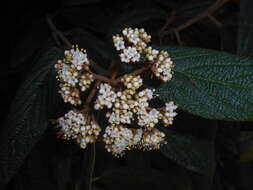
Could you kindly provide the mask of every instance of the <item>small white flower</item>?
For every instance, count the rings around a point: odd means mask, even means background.
[[[126,63],[133,62],[138,62],[140,59],[140,53],[138,53],[137,49],[134,47],[127,47],[127,48],[123,50],[123,51],[120,55],[121,61]]]
[[[113,37],[114,46],[116,47],[116,50],[123,50],[125,47],[125,43],[123,37],[122,37],[118,35],[114,36]]]
[[[164,126],[168,126],[173,124],[174,117],[178,114],[174,111],[178,108],[177,107],[174,103],[174,102],[171,101],[171,102],[165,104],[165,108],[161,117],[162,121],[164,125]]]
[[[116,91],[115,93],[112,88],[109,84],[105,83],[102,83],[99,88],[99,92],[97,97],[97,101],[96,99],[94,108],[97,109],[103,109],[104,107],[104,106],[108,108],[112,108],[113,105],[115,101],[117,96]]]
[[[120,125],[116,125],[118,126],[107,126],[105,130],[105,134],[103,135],[106,146],[105,146],[108,152],[112,152],[113,155],[118,156],[124,154],[124,151],[134,146],[138,143],[139,143],[141,139],[142,131],[140,130],[136,131],[135,129],[129,129]]]
[[[81,148],[85,148],[88,143],[94,143],[97,138],[98,137],[101,130],[99,126],[93,121],[89,120],[90,121],[87,121],[83,114],[76,111],[71,110],[62,117],[61,116],[58,120],[58,126],[60,129],[59,133],[62,138],[67,139],[75,139],[77,143],[79,143]]]

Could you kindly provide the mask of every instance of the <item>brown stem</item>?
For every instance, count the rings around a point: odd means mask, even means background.
[[[96,82],[87,98],[85,102],[85,106],[86,106],[91,103],[92,100],[96,94],[98,89],[97,87],[102,83],[100,82],[105,82],[109,83],[113,85],[115,85],[121,82],[122,77],[116,78],[118,79],[113,79],[113,78],[111,79],[101,75],[95,74],[93,72],[93,76],[96,81]],[[151,64],[147,66],[145,66],[130,73],[128,74],[131,75],[138,75],[150,69],[151,68]],[[85,107],[84,108],[85,110]]]
[[[90,103],[95,95],[96,95],[98,85],[99,86],[101,82],[102,81],[96,81],[96,82],[93,88],[90,93],[85,102],[86,105],[90,104]]]
[[[144,67],[143,67],[132,72],[127,75],[134,75],[132,76],[138,75],[150,69],[150,67],[148,66]],[[122,77],[120,77],[115,80],[114,81],[115,84],[119,83],[120,82],[121,82]]]
[[[98,74],[93,73],[92,72],[93,76],[94,79],[102,82],[113,83],[113,80],[102,75],[98,75]]]
[[[208,15],[208,18],[218,27],[220,28],[224,25],[219,21],[214,17],[215,16],[210,15]]]
[[[102,75],[97,75],[99,74],[92,73],[94,79],[101,82],[105,82],[109,83],[113,85],[115,85],[121,82],[122,77],[120,77],[116,79],[115,78],[114,74],[115,74],[117,73],[112,73],[112,78],[108,78]],[[151,68],[148,66],[144,67],[143,67],[132,72],[127,75],[138,75],[148,70],[149,69]]]
[[[166,20],[165,24],[164,25],[160,30],[158,33],[158,37],[159,36],[162,38],[164,34],[165,31],[168,27],[173,21],[174,20],[176,11],[174,9],[171,14]]]
[[[48,24],[48,25],[52,31],[53,32],[53,36],[58,46],[59,44],[59,43],[57,39],[56,40],[56,36],[60,36],[59,37],[65,44],[68,48],[72,48],[72,44],[71,43],[66,37],[61,30],[58,29],[53,22],[50,15],[48,14],[46,14],[46,20]],[[92,60],[90,60],[91,64],[91,66],[95,69],[93,70],[97,70],[95,71],[99,73],[105,74],[108,72]]]
[[[218,21],[215,17],[212,16],[213,13],[231,0],[217,0],[216,2],[201,13],[194,17],[190,19],[184,23],[174,28],[170,29],[166,31],[164,30],[166,29],[162,28],[163,32],[163,35],[172,34],[174,34],[176,37],[179,44],[182,44],[182,42],[180,38],[179,32],[202,20],[207,17],[215,24],[219,27],[223,26],[222,25],[222,23]],[[167,24],[166,28],[168,28],[170,24],[165,23]]]
[[[176,31],[179,32],[192,25],[201,20],[209,15],[213,14],[214,12],[225,4],[231,0],[217,0],[216,2],[204,11],[198,15],[189,20],[181,25],[177,27],[176,26]]]
[[[106,75],[108,75],[108,74],[107,70],[106,70],[100,66],[95,62],[91,60],[90,59],[91,65],[96,72]]]
[[[60,30],[57,29],[57,28],[52,21],[52,20],[49,14],[46,14],[46,20],[49,26],[52,31],[53,32],[60,37],[60,38],[70,49],[72,46],[72,44],[71,43]]]

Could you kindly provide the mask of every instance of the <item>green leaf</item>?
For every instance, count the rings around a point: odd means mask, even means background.
[[[179,167],[175,167],[171,168],[171,170],[164,172],[157,170],[149,168],[140,168],[124,167],[114,169],[104,172],[101,176],[97,178],[96,183],[101,184],[106,187],[106,189],[116,190],[120,189],[122,190],[137,189],[154,190],[154,189],[158,190],[162,190],[166,189],[171,190],[191,190],[191,183],[186,173]]]
[[[177,163],[187,168],[188,169],[202,174],[213,175],[215,168],[214,146],[214,142],[205,140],[199,139],[193,136],[187,135],[183,135],[170,130],[162,129],[165,131],[167,144],[162,145],[160,151],[167,157],[171,159]]]
[[[157,88],[157,92],[162,100],[167,101],[174,101],[182,109],[199,116],[206,118],[222,120],[236,120],[240,121],[253,120],[253,61],[241,58],[237,56],[221,52],[210,50],[195,48],[173,47],[164,47],[163,49],[169,52],[175,65],[174,69],[173,79]]]
[[[40,58],[28,77],[23,82],[17,93],[17,94],[13,102],[5,124],[2,131],[2,135],[0,139],[0,174],[1,184],[5,185],[19,169],[25,159],[44,132],[48,125],[49,120],[53,117],[54,112],[58,109],[61,102],[57,92],[54,65],[63,53],[60,49],[53,48],[49,50]]]
[[[251,0],[241,0],[240,3],[240,15],[239,34],[238,53],[242,56],[249,57],[253,58],[253,11],[252,13],[253,5],[253,1]]]
[[[111,38],[111,34],[112,35],[122,30],[127,27],[134,27],[143,23],[146,21],[151,20],[158,20],[156,19],[165,20],[166,18],[166,12],[160,9],[152,8],[148,9],[137,9],[125,12],[116,19],[112,24],[107,34],[108,37]]]
[[[253,131],[242,131],[240,134],[240,160],[243,161],[252,161],[253,159]]]

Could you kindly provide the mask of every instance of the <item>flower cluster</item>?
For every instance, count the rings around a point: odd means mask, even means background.
[[[140,129],[130,129],[121,125],[116,125],[118,126],[107,126],[105,130],[105,132],[103,136],[104,141],[106,144],[106,146],[105,146],[108,151],[108,152],[112,152],[112,154],[117,156],[122,154],[126,149],[129,149],[136,146],[140,141],[142,137],[142,130]]]
[[[151,36],[147,34],[144,30],[145,29],[137,29],[127,28],[122,31],[122,35],[116,34],[118,35],[113,36],[113,40],[115,48],[122,53],[119,54],[121,61],[126,63],[133,62],[137,62],[140,60],[141,56],[141,54],[144,50],[147,45],[148,41],[149,43],[151,39]]]
[[[59,134],[63,139],[67,139],[67,140],[71,139],[75,139],[77,143],[79,143],[81,148],[86,148],[87,144],[95,142],[100,133],[101,129],[96,123],[96,122],[92,120],[88,120],[84,117],[83,113],[78,113],[80,112],[76,111],[71,110],[62,117],[61,116],[58,120]]]
[[[126,63],[143,61],[143,68],[142,68],[131,73],[118,75],[119,71],[111,72],[110,78],[93,73],[90,67],[90,62],[87,57],[86,51],[75,47],[69,51],[65,51],[65,57],[56,64],[57,77],[60,83],[60,93],[64,101],[70,103],[75,106],[82,104],[83,108],[80,110],[73,109],[58,119],[59,134],[63,139],[74,140],[79,144],[81,148],[85,148],[88,143],[93,143],[101,139],[105,144],[105,148],[115,156],[123,155],[125,151],[134,148],[145,150],[159,149],[160,145],[165,143],[165,134],[156,128],[160,123],[166,127],[173,124],[174,117],[178,114],[174,111],[178,108],[173,102],[165,103],[165,107],[161,108],[153,108],[149,102],[157,97],[154,89],[145,88],[143,79],[141,73],[148,70],[153,72],[156,77],[164,82],[171,80],[173,64],[167,52],[154,49],[147,44],[151,41],[151,36],[146,33],[143,29],[138,29],[126,28],[119,34],[113,36],[113,42],[116,49],[122,62]],[[102,130],[95,120],[94,113],[100,110],[106,110],[104,116],[106,120],[103,134],[101,135]],[[97,81],[92,90],[88,90],[92,85],[93,81]],[[80,97],[84,97],[85,103],[82,102]],[[84,91],[87,91],[87,97],[85,97],[85,93],[81,95]]]
[[[146,46],[151,40],[151,36],[146,33],[143,29],[137,29],[127,28],[123,30],[121,35],[119,34],[113,36],[113,40],[115,48],[120,52],[119,54],[121,61],[126,63],[135,62],[139,62],[142,54],[144,55],[143,59],[150,65],[152,71],[157,78],[160,79],[165,82],[171,80],[172,76],[172,70],[173,64],[170,58],[168,53],[164,51],[159,51],[150,47]]]
[[[174,117],[178,114],[174,111],[178,108],[177,107],[174,103],[174,102],[171,101],[171,102],[165,104],[166,107],[162,111],[163,114],[160,117],[160,118],[162,121],[164,125],[164,126],[168,126],[173,124]]]
[[[124,75],[124,76],[121,80],[125,86],[129,89],[133,89],[134,90],[140,88],[142,86],[143,82],[142,77],[141,79],[140,75],[135,76],[129,75]]]
[[[107,109],[109,109],[106,115],[109,124],[106,129],[103,139],[106,144],[106,149],[116,155],[120,155],[124,154],[125,150],[128,150],[132,148],[136,148],[148,150],[159,148],[161,143],[164,143],[165,134],[154,127],[157,125],[160,119],[167,126],[172,124],[173,119],[176,114],[174,111],[177,107],[172,102],[168,103],[165,108],[160,110],[149,107],[149,101],[155,97],[152,89],[146,89],[140,90],[143,84],[142,78],[139,75],[135,76],[127,74],[121,78],[121,81],[124,86],[124,90],[118,90],[105,83],[101,84],[98,91],[99,92],[94,109],[103,109],[105,104]],[[139,128],[129,128],[128,125],[133,125],[136,120]],[[137,133],[139,138],[134,138]]]
[[[117,96],[117,95],[112,89],[111,85],[110,85],[106,83],[102,83],[104,84],[101,84],[98,92],[98,97],[96,101],[95,102],[94,109],[96,109],[96,110],[104,108],[104,107],[111,108],[113,104],[114,101],[115,103],[115,100]]]
[[[90,63],[87,57],[86,51],[82,49],[80,50],[79,51],[78,47],[75,47],[68,51],[69,50],[64,51],[65,56],[62,60],[58,60],[58,63],[54,65],[58,75],[57,77],[60,82],[60,89],[59,93],[61,94],[64,101],[70,103],[74,105],[79,105],[81,104],[80,95],[80,90],[85,91],[90,85],[93,81],[93,77],[89,72]]]
[[[165,134],[157,129],[155,128],[150,131],[145,132],[142,138],[142,147],[145,149],[150,150],[155,149],[159,149],[160,147],[160,142],[164,140]]]

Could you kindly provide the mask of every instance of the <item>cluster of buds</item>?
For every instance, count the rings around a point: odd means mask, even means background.
[[[60,89],[59,93],[61,94],[64,101],[69,103],[73,105],[79,105],[82,103],[80,99],[80,90],[85,91],[91,84],[94,80],[92,75],[89,72],[90,63],[87,57],[86,51],[82,49],[80,51],[78,47],[74,47],[69,51],[67,50],[64,52],[65,56],[62,60],[58,60],[58,64],[55,64],[55,68],[57,72],[57,78],[60,82]]]
[[[122,31],[122,34],[118,34],[113,36],[113,40],[115,48],[120,52],[119,55],[121,59],[121,61],[126,63],[135,62],[139,62],[141,59],[143,54],[144,55],[142,60],[144,60],[143,62],[147,63],[151,68],[151,70],[157,78],[165,82],[171,80],[172,76],[172,72],[173,64],[170,58],[168,53],[164,51],[159,51],[150,47],[146,46],[151,40],[151,36],[146,33],[143,29],[137,29],[127,28]]]
[[[103,136],[103,139],[106,144],[105,148],[109,151],[107,152],[112,152],[113,155],[117,156],[122,154],[126,149],[130,149],[138,145],[142,138],[142,130],[140,129],[130,129],[121,125],[116,125],[118,126],[107,126],[105,130],[105,132]]]
[[[98,96],[96,101],[95,102],[94,109],[96,109],[96,110],[104,108],[104,107],[111,108],[113,104],[114,101],[115,103],[115,100],[117,96],[117,95],[112,89],[111,85],[107,84],[108,83],[105,83],[101,84],[98,92]]]
[[[174,103],[174,102],[171,101],[171,102],[165,104],[165,109],[162,110],[163,115],[162,113],[160,117],[160,118],[162,121],[164,125],[164,126],[168,126],[173,124],[174,117],[178,114],[174,111],[178,108],[177,107]]]
[[[81,148],[86,148],[87,144],[90,143],[94,143],[98,136],[99,136],[101,129],[95,121],[88,118],[84,116],[84,114],[75,110],[71,110],[62,117],[58,119],[59,135],[61,137],[68,140],[71,139],[75,139],[77,143],[79,143]]]
[[[80,50],[76,47],[69,51],[65,51],[65,57],[55,65],[58,76],[57,77],[60,82],[60,93],[65,102],[68,102],[76,106],[83,103],[80,98],[82,93],[91,87],[93,81],[97,81],[87,98],[84,104],[82,110],[71,110],[62,117],[58,118],[59,135],[64,139],[68,140],[73,139],[79,144],[81,148],[85,148],[88,143],[93,143],[100,138],[105,144],[105,148],[115,156],[123,155],[125,151],[134,148],[145,150],[159,149],[161,144],[165,142],[165,134],[157,129],[159,123],[165,126],[172,125],[174,117],[178,114],[175,111],[177,107],[173,102],[165,103],[165,107],[161,108],[155,108],[151,107],[149,102],[157,97],[154,89],[144,88],[143,81],[140,73],[148,70],[152,71],[155,76],[165,82],[172,78],[172,62],[167,52],[153,49],[147,45],[151,41],[151,37],[142,29],[125,28],[121,34],[113,35],[113,42],[119,54],[121,61],[126,63],[144,61],[144,70],[133,71],[135,72],[118,76],[112,73],[111,79],[94,73],[90,69],[90,62],[87,58],[86,50]],[[101,129],[95,120],[92,112],[96,111],[106,109],[105,119],[107,119],[106,126],[101,136]]]
[[[164,140],[165,136],[165,134],[157,129],[155,128],[150,131],[146,131],[146,134],[145,132],[142,138],[142,142],[141,140],[142,146],[143,148],[149,150],[155,149],[159,149],[160,147],[160,142]]]
[[[143,80],[140,75],[135,76],[129,75],[124,75],[124,76],[121,80],[125,86],[129,89],[135,89],[133,90],[140,88],[142,86],[143,82]]]
[[[116,50],[120,51],[119,57],[120,56],[122,62],[128,63],[132,62],[136,62],[140,61],[141,55],[141,54],[145,49],[147,45],[148,41],[149,43],[151,39],[151,36],[147,34],[144,30],[145,29],[137,29],[127,28],[122,31],[122,35],[116,34],[118,35],[113,36],[113,40]]]
[[[111,105],[106,107],[108,111],[106,115],[108,119],[109,126],[107,126],[103,141],[106,143],[106,149],[114,154],[120,155],[124,154],[125,150],[128,150],[132,148],[136,148],[148,150],[159,148],[161,143],[164,143],[165,134],[157,129],[155,127],[160,120],[168,126],[172,124],[173,119],[177,114],[173,111],[178,107],[172,102],[166,104],[166,107],[160,110],[149,107],[149,101],[156,97],[154,95],[154,90],[148,89],[140,90],[143,84],[140,75],[134,76],[127,74],[122,77],[121,81],[124,87],[121,91],[113,88],[109,85],[101,84],[98,91],[99,92],[94,109],[103,109],[105,105]],[[139,126],[139,128],[132,128],[126,127],[132,125]],[[139,138],[134,138],[137,133]]]

